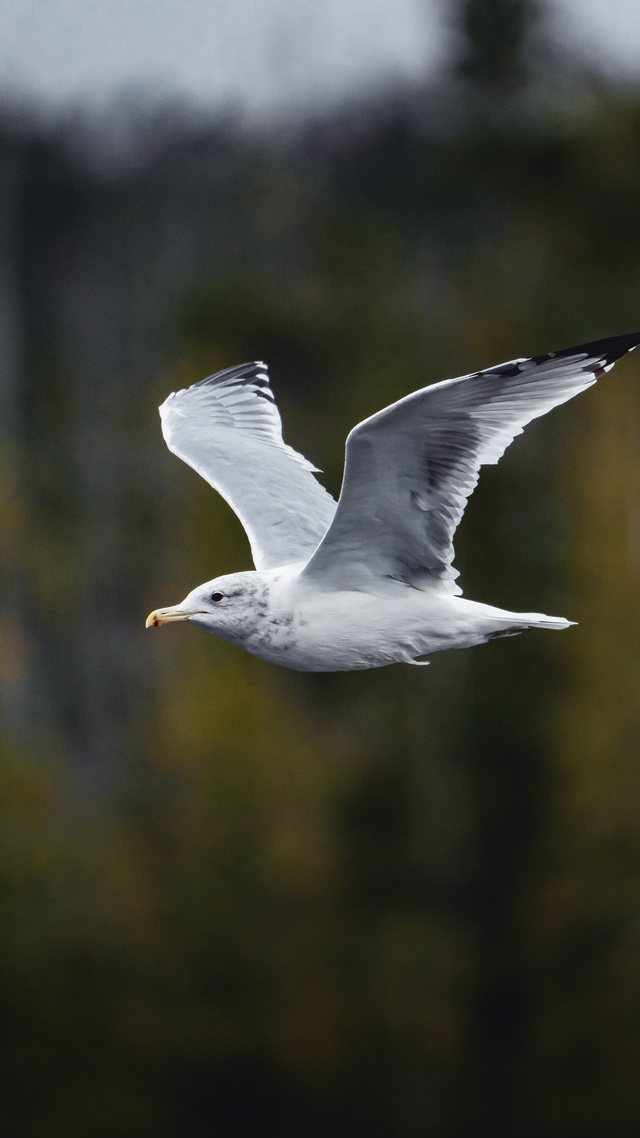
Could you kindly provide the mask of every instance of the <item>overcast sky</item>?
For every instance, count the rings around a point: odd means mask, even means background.
[[[451,11],[451,0],[0,0],[0,95],[18,96],[53,110],[70,104],[103,105],[114,93],[135,88],[153,97],[170,98],[176,94],[215,109],[232,106],[253,118],[335,99],[369,88],[394,77],[428,75],[444,63],[451,40],[445,14]],[[640,0],[546,0],[553,16],[556,39],[595,61],[606,70],[638,75],[640,71]]]

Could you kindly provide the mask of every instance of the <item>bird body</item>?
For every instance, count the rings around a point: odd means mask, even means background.
[[[441,588],[417,589],[398,581],[388,581],[372,591],[343,589],[319,591],[309,587],[301,573],[302,566],[289,566],[283,569],[229,574],[198,587],[175,609],[158,610],[150,617],[150,624],[185,619],[265,660],[299,671],[331,671],[362,670],[394,663],[418,663],[417,657],[444,649],[469,647],[497,637],[512,635],[531,627],[566,628],[571,622],[537,613],[513,613],[466,599]],[[213,602],[211,597],[222,594],[223,600]]]
[[[593,384],[620,356],[640,343],[640,334],[613,338],[507,364],[421,389],[357,425],[348,437],[343,487],[337,505],[315,479],[313,466],[282,442],[280,421],[263,363],[225,370],[167,399],[160,409],[168,447],[201,473],[233,505],[248,533],[257,570],[225,575],[195,588],[179,605],[151,612],[147,626],[188,620],[268,661],[301,671],[361,670],[398,662],[423,663],[422,656],[448,648],[464,648],[533,628],[564,629],[573,622],[544,614],[511,612],[462,598],[453,563],[453,535],[484,463],[495,463],[526,423]]]

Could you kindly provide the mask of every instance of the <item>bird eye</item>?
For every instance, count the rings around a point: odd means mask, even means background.
[[[218,602],[224,599],[224,594],[220,592],[214,592],[210,598],[212,602]]]

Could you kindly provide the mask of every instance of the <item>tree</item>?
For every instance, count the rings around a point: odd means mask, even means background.
[[[456,70],[462,76],[490,91],[519,88],[527,80],[530,70],[530,62],[526,48],[533,29],[540,15],[538,0],[462,0],[458,17],[458,27],[464,38]]]

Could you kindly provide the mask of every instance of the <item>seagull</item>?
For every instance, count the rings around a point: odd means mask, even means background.
[[[543,355],[519,359],[417,390],[359,423],[348,435],[342,489],[337,503],[315,478],[316,468],[283,441],[281,423],[264,362],[253,362],[224,370],[169,396],[160,408],[163,434],[169,449],[199,473],[233,508],[247,532],[256,569],[217,577],[193,589],[180,604],[151,612],[146,627],[181,621],[191,622],[263,659],[301,672],[362,670],[396,663],[425,664],[425,656],[444,649],[469,647],[531,628],[565,629],[575,622],[538,613],[512,612],[463,598],[454,566],[453,537],[484,464],[495,464],[525,425],[589,387],[640,342],[640,333],[617,336]]]

